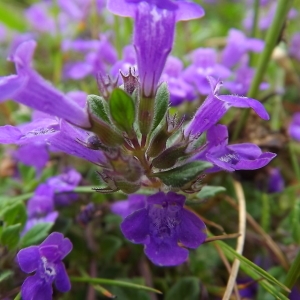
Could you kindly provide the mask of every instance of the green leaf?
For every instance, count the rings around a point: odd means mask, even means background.
[[[239,254],[232,248],[225,243],[221,241],[216,241],[219,245],[223,251],[227,258],[228,258],[232,261],[236,258],[240,260],[241,264],[241,269],[248,275],[255,280],[258,280],[259,284],[260,284],[270,293],[277,299],[288,300],[288,298],[286,297],[275,288],[279,287],[285,291],[290,291],[287,287],[267,272],[253,263],[243,256]],[[261,281],[261,278],[266,279]],[[276,287],[272,286],[275,285]]]
[[[8,226],[4,228],[1,236],[1,243],[6,246],[10,249],[12,249],[16,247],[19,241],[19,238],[21,230],[21,224],[13,224],[15,225]]]
[[[21,9],[17,10],[15,5],[9,5],[1,2],[0,0],[0,17],[1,23],[3,23],[8,27],[15,30],[22,32],[26,31],[26,19],[23,17]]]
[[[167,84],[164,81],[159,87],[156,94],[155,98],[154,113],[154,120],[152,126],[152,132],[154,131],[164,118],[166,115],[169,106],[170,96],[170,95]]]
[[[22,228],[24,226],[27,219],[27,214],[25,205],[21,202],[20,202],[18,203],[17,203],[5,208],[3,214],[3,220],[4,220],[6,225],[8,225],[21,224]]]
[[[173,169],[166,171],[155,173],[151,175],[154,177],[159,177],[167,186],[181,187],[195,179],[206,169],[212,167],[212,164],[208,162],[200,161],[194,161]]]
[[[198,278],[194,277],[186,277],[178,280],[174,286],[168,291],[166,295],[165,300],[196,300],[200,299],[200,283]]]
[[[119,286],[124,287],[141,290],[144,290],[157,293],[159,294],[163,294],[159,290],[149,287],[133,283],[125,281],[114,280],[110,279],[100,278],[95,278],[84,276],[86,277],[70,277],[70,280],[74,282],[84,282],[92,284],[99,284],[115,286]]]
[[[299,199],[296,199],[292,210],[291,212],[292,236],[295,242],[295,243],[299,244],[300,242],[300,221],[299,223],[300,215],[300,203]]]
[[[111,260],[122,244],[122,240],[119,238],[111,235],[109,236],[105,236],[101,239],[100,243],[101,253],[102,255],[106,261]]]
[[[108,111],[108,105],[105,99],[102,97],[95,95],[88,95],[87,98],[88,103],[90,112],[96,116],[98,118],[109,124],[110,123]]]
[[[114,122],[118,128],[127,132],[127,133],[132,131],[133,126],[135,119],[135,105],[133,100],[130,95],[127,94],[124,90],[117,88],[115,89],[114,89],[111,95],[109,102],[110,113]]]
[[[221,192],[226,191],[226,188],[219,186],[211,186],[205,185],[197,195],[197,198],[202,199],[212,197]]]
[[[42,223],[38,223],[27,232],[25,234],[21,239],[20,243],[20,247],[23,248],[33,245],[35,245],[39,243],[48,236],[48,234],[54,223],[48,222],[44,222]]]
[[[11,270],[6,270],[0,273],[0,283],[5,280],[12,276],[13,275],[13,271]]]

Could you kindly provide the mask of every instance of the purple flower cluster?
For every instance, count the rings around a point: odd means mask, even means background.
[[[55,88],[32,68],[32,58],[37,43],[32,40],[21,43],[9,57],[16,67],[17,75],[0,77],[0,101],[11,99],[28,106],[34,110],[32,121],[26,124],[15,126],[0,126],[0,142],[20,146],[15,155],[19,161],[34,166],[40,171],[48,161],[50,152],[61,151],[89,161],[101,167],[100,176],[107,186],[99,192],[111,192],[119,190],[131,194],[126,202],[115,203],[111,210],[124,218],[120,228],[127,239],[135,243],[144,245],[145,253],[153,263],[163,266],[175,266],[188,260],[188,248],[195,249],[206,240],[205,225],[197,215],[184,207],[185,197],[169,190],[189,191],[200,176],[198,172],[187,184],[160,180],[164,174],[199,161],[209,162],[207,172],[243,170],[252,170],[266,166],[276,155],[269,152],[263,153],[258,146],[248,143],[229,145],[227,127],[218,123],[231,107],[250,108],[262,119],[268,120],[269,116],[263,105],[255,99],[234,95],[220,95],[222,83],[219,79],[235,78],[233,83],[224,86],[232,92],[246,94],[253,74],[247,63],[248,51],[260,52],[264,46],[262,41],[248,38],[238,30],[232,29],[229,33],[227,44],[221,54],[210,48],[198,48],[188,56],[192,63],[186,68],[179,58],[168,56],[173,46],[176,22],[203,17],[204,11],[199,5],[186,1],[156,0],[108,0],[108,9],[119,15],[135,18],[133,45],[124,48],[123,58],[118,61],[116,52],[106,35],[101,35],[100,40],[67,39],[62,46],[65,52],[73,51],[84,55],[84,60],[65,64],[64,74],[66,78],[81,79],[88,75],[106,72],[111,65],[110,75],[115,79],[120,69],[124,84],[123,89],[116,89],[121,79],[105,81],[98,75],[100,92],[107,91],[100,96],[74,91],[66,94]],[[57,233],[53,233],[40,245],[21,250],[17,256],[22,270],[29,272],[36,270],[36,274],[25,281],[22,290],[23,298],[27,300],[31,292],[37,300],[43,292],[49,298],[52,294],[52,281],[60,291],[67,291],[70,287],[61,261],[71,249],[70,242]],[[81,180],[81,175],[71,168],[60,175],[50,178],[36,189],[34,196],[28,202],[28,219],[23,234],[38,222],[54,222],[58,215],[54,207],[71,204],[78,196],[72,192]],[[192,101],[199,95],[207,96],[191,120],[178,122],[170,117],[167,106],[159,122],[154,127],[154,114],[164,81],[169,83],[163,97],[169,96],[172,104],[177,105],[186,100]],[[84,2],[78,1],[57,1],[64,12],[79,20],[86,17]],[[37,18],[29,17],[34,21],[47,18],[47,10],[40,10],[42,6],[32,7],[28,14],[34,14]],[[152,187],[159,192],[147,197],[134,194],[142,186]],[[206,134],[206,141],[199,146],[198,139]],[[34,158],[36,151],[41,151],[39,159]],[[44,27],[50,28],[51,19]],[[128,101],[128,107],[119,99]],[[113,99],[114,92],[121,96]],[[123,123],[127,117],[130,125]],[[133,102],[135,96],[139,101]],[[166,194],[162,190],[171,191]]]

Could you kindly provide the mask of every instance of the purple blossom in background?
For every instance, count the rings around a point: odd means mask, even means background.
[[[285,186],[284,180],[280,171],[278,168],[272,168],[269,170],[268,185],[268,193],[278,193],[283,191]]]
[[[111,44],[108,39],[107,35],[101,35],[99,41],[94,40],[90,41],[77,40],[73,42],[69,41],[63,45],[63,49],[70,49],[71,46],[73,51],[77,48],[79,51],[84,52],[88,50],[85,56],[83,61],[72,62],[68,62],[64,67],[64,77],[72,79],[77,80],[81,79],[89,75],[95,75],[98,73],[107,73],[109,68],[117,61],[117,53],[115,49]],[[76,46],[76,48],[74,49],[72,45]],[[90,47],[90,49],[87,48]]]
[[[147,206],[127,216],[121,225],[121,229],[125,237],[134,243],[140,244],[144,244],[144,249],[145,253],[153,263],[162,266],[173,266],[178,265],[186,261],[188,257],[188,250],[177,244],[179,243],[186,247],[194,249],[200,246],[206,240],[205,225],[197,215],[183,207],[185,200],[185,196],[170,192],[166,194],[160,192],[147,197]]]
[[[46,184],[40,184],[35,191],[34,196],[28,200],[27,206],[27,210],[29,218],[37,217],[46,215],[54,210],[54,190],[51,188]]]
[[[129,215],[134,212],[145,207],[146,205],[146,200],[147,196],[146,195],[134,194],[130,194],[132,195],[128,195],[128,199],[126,200],[119,201],[111,205],[111,211],[116,214],[121,216],[124,219]]]
[[[215,166],[205,171],[209,173],[223,170],[231,172],[237,170],[252,170],[261,168],[268,164],[276,155],[276,154],[268,152],[262,153],[261,149],[257,145],[248,143],[228,145],[228,132],[226,126],[218,124],[208,129],[206,138],[208,139],[204,150],[193,158],[210,162]]]
[[[260,52],[263,50],[264,44],[262,40],[254,38],[247,38],[243,32],[236,29],[231,29],[228,36],[227,40],[227,44],[223,51],[222,56],[222,61],[223,65],[229,68],[233,67],[234,65],[238,63],[245,54],[250,51],[256,52]]]
[[[210,85],[207,79],[208,76],[218,77],[216,78],[220,79],[226,79],[231,75],[231,71],[226,67],[222,65],[217,63],[217,53],[215,49],[209,48],[200,48],[192,52],[190,55],[189,55],[193,63],[185,70],[184,69],[183,77],[186,81],[195,86],[197,90],[200,95],[208,95],[211,90]]]
[[[0,77],[0,101],[6,100],[11,98],[18,102],[29,106],[30,107],[67,120],[72,123],[86,128],[90,127],[90,125],[87,112],[81,108],[69,98],[61,92],[55,89],[50,83],[45,80],[36,72],[31,67],[31,62],[34,50],[36,46],[35,41],[28,41],[21,44],[10,59],[15,63],[17,71],[17,75],[12,75],[4,77]]]
[[[300,61],[300,32],[296,33],[292,36],[292,38],[290,44],[289,52],[290,56]]]
[[[288,132],[291,137],[292,138],[297,141],[300,141],[300,113],[295,113],[292,118],[292,120],[289,126]]]
[[[31,246],[20,250],[17,255],[17,261],[22,271],[29,274],[35,272],[34,276],[29,276],[24,282],[21,288],[21,295],[23,300],[52,300],[53,291],[52,287],[53,281],[58,291],[62,292],[66,292],[70,290],[71,286],[65,267],[62,261],[66,255],[70,253],[72,249],[72,243],[68,238],[64,238],[62,233],[53,232],[38,246]]]
[[[136,51],[138,70],[144,97],[152,97],[155,93],[157,86],[167,58],[172,49],[175,30],[175,24],[177,21],[188,20],[202,17],[204,13],[203,9],[197,4],[184,1],[177,1],[163,0],[159,1],[151,0],[146,1],[140,0],[109,0],[107,6],[110,11],[115,14],[127,17],[131,17],[135,19],[133,42]]]
[[[289,300],[299,300],[300,298],[300,290],[298,286],[294,286],[292,289],[290,294],[289,295]]]
[[[54,201],[56,205],[68,205],[74,201],[78,200],[78,194],[72,192],[79,184],[82,178],[81,174],[74,169],[70,169],[68,170],[67,170],[63,173],[57,176],[51,177],[47,180],[47,184],[49,187],[49,189],[53,189],[56,193],[54,197]]]
[[[258,23],[258,26],[260,30],[266,30],[270,27],[275,15],[276,10],[278,1],[274,0],[261,0],[260,3],[261,7],[260,11],[260,15]],[[253,25],[253,0],[249,2],[249,9],[247,10],[247,14],[243,24],[247,31],[250,31]],[[298,16],[298,12],[294,9],[293,8],[289,11],[288,15],[288,19],[294,19]]]
[[[219,95],[219,90],[222,85],[222,82],[216,80],[212,77],[208,77],[211,89],[210,93],[202,105],[200,106],[192,120],[187,125],[184,132],[186,136],[190,134],[195,135],[199,135],[214,125],[220,120],[230,107],[248,108],[252,108],[262,119],[268,120],[269,116],[263,105],[258,101],[254,99],[240,96],[230,95]]]
[[[42,223],[50,223],[54,224],[59,214],[57,211],[52,211],[54,212],[49,213],[43,217],[36,217],[28,219],[20,235],[23,236],[32,228],[36,225]]]
[[[25,11],[25,16],[27,20],[33,29],[39,32],[55,34],[56,28],[55,20],[54,19],[49,13],[51,7],[51,3],[44,2],[40,2],[32,5]]]
[[[193,86],[188,83],[183,76],[183,64],[181,60],[170,55],[167,59],[165,67],[163,73],[161,77],[161,82],[167,82],[168,86],[168,89],[170,93],[170,101],[171,105],[175,106],[181,104],[185,100],[191,101],[195,99],[196,95]]]
[[[255,70],[245,65],[241,65],[235,72],[235,80],[230,82],[228,81],[224,83],[224,87],[228,89],[231,93],[241,95],[246,95],[248,92],[253,78],[255,73]],[[270,86],[266,83],[261,83],[260,85],[260,89],[263,90],[268,88]]]
[[[123,48],[122,55],[122,59],[116,62],[112,67],[110,71],[110,73],[113,79],[119,78],[118,79],[118,84],[121,85],[122,81],[120,77],[120,70],[123,74],[127,74],[129,69],[130,68],[134,69],[135,73],[135,75],[138,75],[138,72],[136,62],[136,54],[133,46],[132,45],[128,45]]]

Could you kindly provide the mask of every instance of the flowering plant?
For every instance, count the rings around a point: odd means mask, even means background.
[[[87,292],[87,299],[96,299],[96,291],[109,298],[122,293],[122,287],[137,289],[141,298],[152,299],[145,291],[160,293],[161,288],[169,300],[180,296],[186,283],[194,286],[188,299],[199,299],[199,277],[209,296],[229,299],[234,291],[236,299],[243,295],[237,276],[239,266],[254,282],[262,279],[261,290],[283,300],[296,282],[295,269],[299,263],[297,258],[292,266],[276,243],[268,234],[271,226],[269,195],[278,196],[284,189],[284,180],[280,172],[281,166],[271,167],[287,139],[286,134],[281,133],[273,118],[278,121],[284,87],[274,77],[291,68],[291,59],[298,60],[296,52],[297,34],[292,38],[289,56],[274,58],[280,64],[274,76],[265,70],[277,41],[285,19],[296,13],[288,1],[280,0],[277,7],[270,1],[253,1],[253,16],[245,15],[245,32],[228,26],[228,38],[208,47],[198,38],[200,19],[206,14],[202,4],[185,0],[145,0],[69,1],[46,1],[31,5],[25,12],[29,34],[13,33],[7,55],[9,61],[15,68],[15,73],[0,76],[0,100],[6,122],[0,124],[0,142],[11,168],[4,167],[3,197],[0,201],[0,253],[5,253],[0,265],[12,264],[14,255],[22,272],[34,273],[21,284],[18,280],[11,288],[22,287],[18,299],[53,299],[70,290],[72,297]],[[262,235],[278,263],[286,270],[290,270],[284,284],[242,254],[246,237],[246,219]],[[215,253],[215,248],[230,273],[226,287],[215,291],[221,277],[212,285],[213,275],[205,256]],[[186,277],[170,289],[166,285],[167,271],[156,271],[155,267],[175,267],[180,265],[189,270],[174,269]],[[115,277],[130,277],[130,269],[145,278],[143,284],[119,280]],[[298,119],[296,113],[289,126],[289,135],[297,141]],[[295,175],[300,178],[295,146],[291,143],[290,150]],[[294,221],[293,238],[298,242],[296,207],[288,216]],[[275,21],[270,24],[259,17],[258,11],[273,14]],[[271,27],[264,38],[258,38],[255,29],[262,24],[264,30]],[[227,207],[228,203],[239,212],[239,222],[230,222],[234,212]],[[237,238],[236,251],[221,240]],[[246,212],[246,200],[252,197],[255,207]],[[70,281],[90,283],[88,288],[80,285],[71,288]],[[252,1],[241,4],[227,4],[233,7],[251,7]],[[144,255],[139,249],[125,241],[143,245]],[[274,93],[277,100],[275,109],[269,102]],[[162,282],[154,282],[158,272],[162,272]],[[214,254],[213,270],[217,267],[218,259]],[[250,214],[257,218],[261,215],[261,227]],[[206,1],[207,11],[212,12],[210,1]],[[262,199],[262,213],[256,204]],[[74,249],[66,261],[66,269],[62,261]],[[18,277],[18,270],[7,275]],[[110,291],[101,284],[114,286]],[[124,16],[133,19],[132,26]],[[232,269],[227,259],[234,260]],[[185,41],[183,33],[192,37]],[[272,140],[276,126],[278,135]],[[133,31],[132,40],[125,40]],[[12,294],[5,289],[5,298]]]

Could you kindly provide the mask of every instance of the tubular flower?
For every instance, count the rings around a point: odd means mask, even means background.
[[[172,266],[180,264],[186,261],[188,257],[188,251],[185,247],[194,249],[201,245],[205,240],[206,236],[205,232],[205,225],[201,219],[195,214],[183,207],[185,200],[185,196],[170,192],[166,194],[160,192],[147,197],[147,206],[127,216],[121,225],[121,229],[126,238],[135,243],[140,244],[144,244],[144,249],[145,253],[153,263],[162,266]]]
[[[159,0],[150,0],[146,1],[140,0],[108,0],[108,9],[112,12],[120,16],[131,17],[135,19],[133,43],[136,51],[138,70],[144,97],[152,97],[155,93],[156,89],[168,55],[171,51],[173,44],[175,29],[175,25],[177,21],[189,20],[202,17],[204,13],[203,9],[198,5],[184,1]]]

